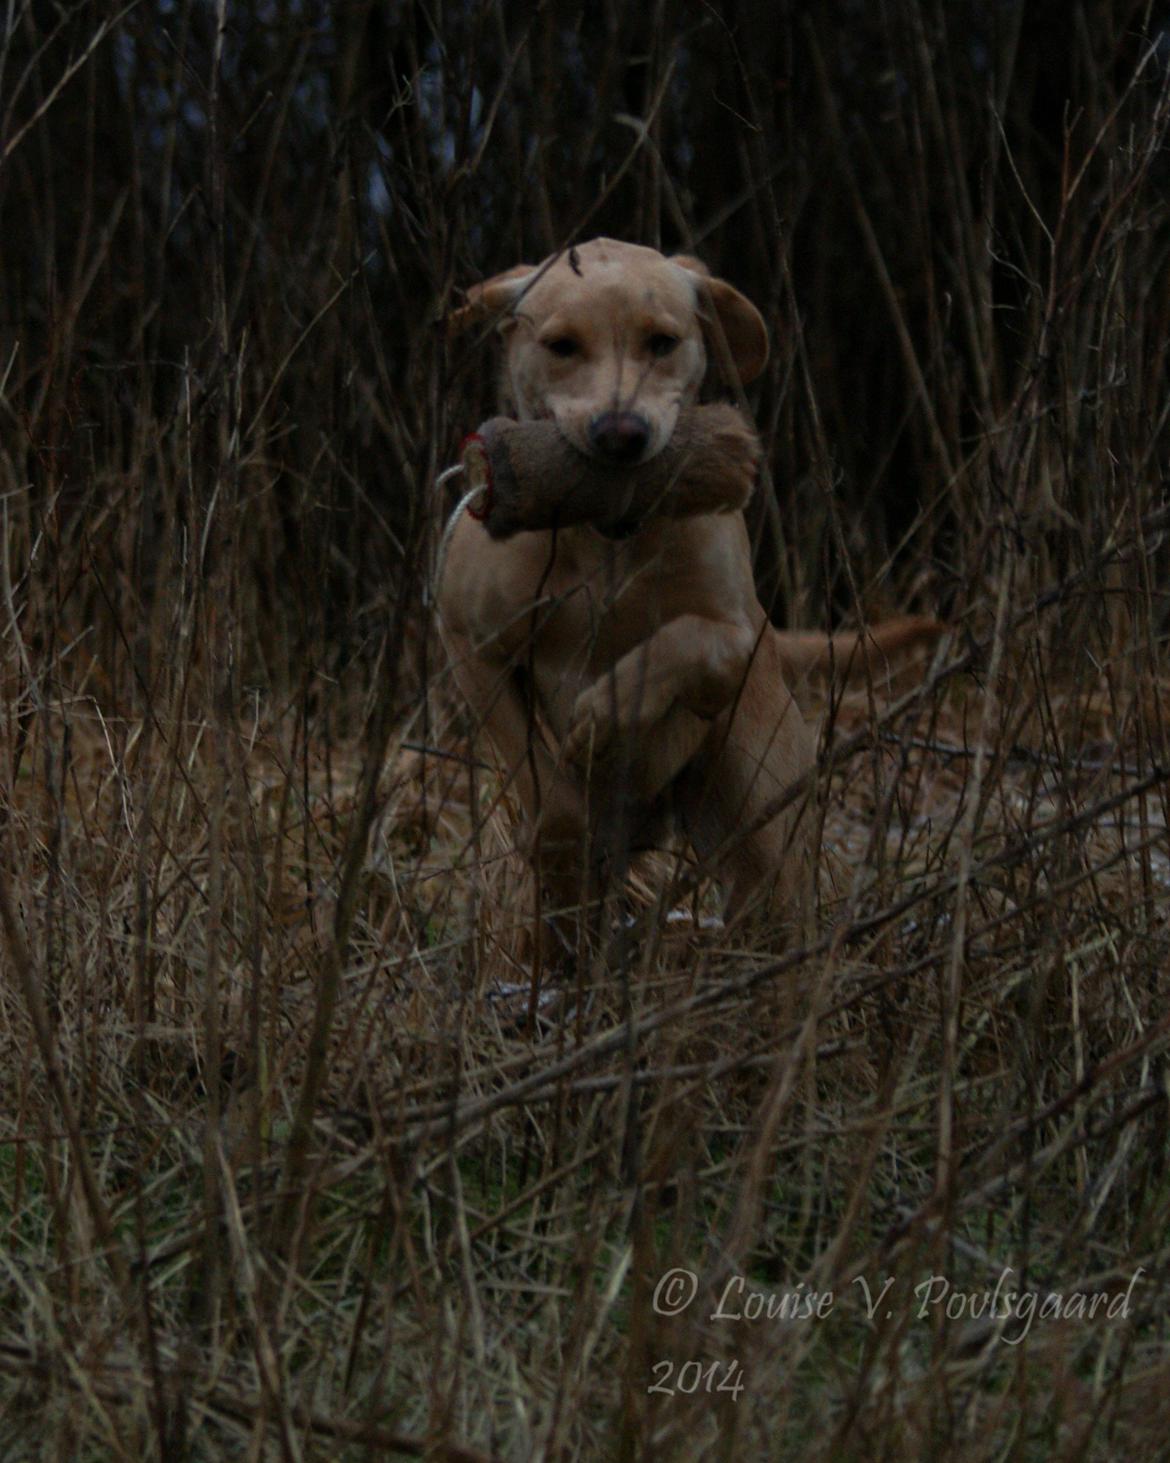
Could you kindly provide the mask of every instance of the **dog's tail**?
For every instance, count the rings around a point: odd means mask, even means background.
[[[850,631],[829,635],[817,632],[777,631],[781,656],[790,685],[823,680],[841,686],[862,684],[868,679],[887,680],[917,652],[929,651],[949,629],[944,623],[928,616],[899,616],[859,632]]]

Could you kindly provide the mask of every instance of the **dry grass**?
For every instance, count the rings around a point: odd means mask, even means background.
[[[733,27],[707,8],[598,6],[587,18],[486,7],[215,7],[196,1],[119,15],[18,5],[5,20],[0,270],[0,1458],[1093,1458],[1157,1456],[1167,1382],[1170,682],[1168,629],[1166,72],[1149,6],[1082,7],[1039,55],[1026,7],[892,3],[871,17],[793,7]],[[757,404],[775,479],[758,498],[761,582],[796,622],[898,607],[944,610],[956,628],[935,663],[897,689],[822,707],[820,912],[803,948],[711,921],[715,893],[682,854],[663,852],[633,870],[621,929],[553,1008],[530,991],[533,888],[512,847],[507,798],[454,697],[426,608],[437,471],[492,397],[483,351],[447,359],[434,326],[460,281],[600,230],[698,248],[764,306],[778,347]],[[831,1297],[816,1320],[726,1315],[798,1291]],[[1073,1314],[985,1314],[997,1284]],[[670,1271],[694,1275],[694,1302],[671,1315]]]

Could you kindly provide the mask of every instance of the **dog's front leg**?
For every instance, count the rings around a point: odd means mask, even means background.
[[[629,652],[578,696],[564,747],[566,759],[580,763],[606,755],[619,742],[636,752],[641,748],[653,754],[654,747],[646,742],[677,708],[692,715],[685,720],[692,725],[694,717],[709,721],[731,704],[746,675],[758,634],[748,623],[719,621],[687,614],[670,621]],[[692,745],[684,761],[698,748]]]

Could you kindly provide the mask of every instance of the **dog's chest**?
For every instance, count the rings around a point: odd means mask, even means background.
[[[559,736],[567,730],[578,695],[611,670],[624,656],[647,652],[658,629],[686,614],[718,618],[726,601],[726,584],[711,561],[711,535],[691,534],[669,525],[636,541],[608,542],[595,535],[569,537],[543,565],[539,591],[535,594],[528,620],[528,661],[545,713]]]
[[[701,555],[695,555],[681,536],[656,548],[653,544],[614,542],[597,539],[569,545],[567,552],[558,552],[541,594],[534,639],[538,657],[565,670],[596,676],[655,633],[664,624],[684,613],[692,613],[703,598],[705,575]]]

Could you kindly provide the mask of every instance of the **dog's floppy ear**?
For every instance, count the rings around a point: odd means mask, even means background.
[[[447,317],[447,337],[453,337],[478,324],[482,324],[503,313],[518,297],[528,279],[536,272],[537,266],[522,263],[479,284],[472,285],[466,292],[466,303]]]
[[[704,264],[693,256],[672,256],[671,262],[698,276],[697,285],[704,325],[716,362],[722,362],[725,352],[741,384],[745,385],[758,377],[766,364],[769,352],[768,335],[762,316],[748,299],[726,281],[712,277]]]

